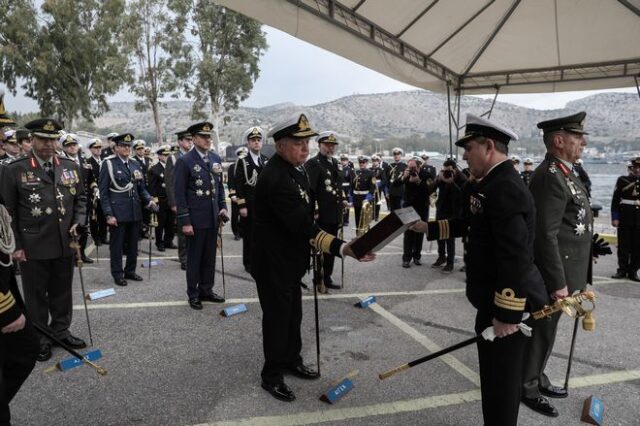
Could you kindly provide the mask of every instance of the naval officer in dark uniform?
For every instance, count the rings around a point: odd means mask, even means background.
[[[54,145],[60,136],[61,126],[55,119],[44,118],[29,122],[24,126],[30,131],[33,143],[32,152],[7,164],[3,173],[1,185],[6,207],[14,220],[11,224],[15,238],[14,259],[20,263],[26,308],[30,318],[49,330],[55,336],[72,348],[84,348],[87,344],[83,340],[73,336],[70,331],[73,310],[72,291],[74,251],[70,247],[71,237],[79,234],[79,227],[86,222],[86,197],[78,166],[71,160],[55,155]],[[51,341],[41,335],[38,360],[45,361],[51,357]]]
[[[135,281],[143,281],[142,277],[136,273],[137,255],[137,248],[142,220],[141,203],[147,208],[156,210],[157,206],[152,199],[145,186],[142,168],[138,162],[130,158],[131,146],[134,136],[128,132],[113,137],[116,155],[105,158],[100,170],[99,181],[100,202],[110,231],[110,255],[111,273],[117,286],[127,286],[127,279]],[[125,248],[127,257],[124,272],[122,266],[122,255]]]
[[[586,112],[538,123],[537,127],[543,131],[543,139],[547,152],[545,158],[536,169],[529,185],[535,201],[536,215],[535,262],[543,276],[546,289],[552,300],[564,298],[579,290],[585,290],[589,280],[588,273],[592,255],[593,218],[587,190],[582,181],[572,171],[573,164],[579,159],[586,144],[584,125]],[[533,337],[527,353],[523,382],[523,403],[537,412],[552,417],[559,415],[557,410],[546,397],[563,398],[567,396],[567,390],[552,384],[544,372],[547,361],[553,348],[560,311],[549,320],[533,322]]]
[[[5,207],[3,198],[0,194],[0,361],[0,425],[9,425],[11,420],[9,404],[33,369],[39,349],[39,343],[31,322],[27,320],[24,314],[24,304],[21,299],[11,258],[15,248],[15,237],[11,225],[12,218]],[[0,90],[0,128],[10,119],[5,112],[2,98],[3,94]]]
[[[178,146],[174,154],[170,155],[167,161],[165,171],[165,181],[167,193],[167,200],[169,205],[173,212],[177,214],[176,198],[175,193],[175,167],[176,161],[190,151],[193,147],[192,140],[192,136],[186,131],[180,131],[176,133],[178,141]],[[182,231],[182,227],[177,223],[176,230],[177,237],[178,255],[181,269],[186,271],[187,259],[187,251],[186,238]]]
[[[214,126],[207,121],[191,125],[186,131],[193,137],[194,148],[178,159],[175,165],[175,192],[178,224],[187,239],[187,293],[189,305],[196,310],[202,310],[202,300],[220,303],[225,301],[223,297],[213,292],[214,283],[218,227],[227,220],[227,209],[222,178],[222,162],[219,156],[211,151],[211,132]]]
[[[236,192],[237,201],[240,218],[239,223],[240,232],[243,240],[242,249],[242,260],[245,271],[250,272],[251,257],[250,254],[250,247],[252,236],[252,225],[254,205],[254,189],[259,175],[269,159],[261,153],[264,137],[264,133],[262,129],[254,126],[246,130],[243,135],[243,139],[247,144],[248,151],[246,156],[239,157],[235,164],[234,175],[235,180],[234,185]]]
[[[429,240],[469,235],[467,258],[467,298],[477,310],[475,329],[478,334],[492,326],[497,337],[494,341],[480,340],[478,346],[484,425],[517,425],[520,398],[522,370],[527,341],[527,337],[520,332],[517,325],[522,321],[524,312],[540,309],[547,300],[540,275],[533,262],[533,245],[535,233],[535,209],[532,196],[508,157],[508,145],[511,140],[517,140],[517,135],[511,130],[495,122],[468,114],[464,136],[455,144],[464,148],[464,159],[468,162],[471,174],[478,179],[470,194],[470,217],[446,219],[414,225],[412,230],[426,232]],[[454,178],[442,176],[443,180],[453,182]]]
[[[376,179],[373,172],[368,167],[369,157],[362,155],[358,157],[358,162],[359,168],[354,171],[353,178],[351,185],[351,198],[354,208],[356,229],[360,231],[366,231],[365,229],[361,229],[361,214],[365,203],[373,203],[376,186]]]
[[[638,271],[640,267],[640,156],[631,161],[629,174],[618,178],[616,183],[611,205],[611,225],[617,228],[618,240],[617,256],[618,260],[618,269],[613,278],[623,278],[627,277],[633,281],[640,282]]]
[[[232,232],[236,241],[241,239],[239,227],[239,213],[238,200],[235,187],[235,168],[238,163],[237,161],[228,167],[227,172],[227,183],[228,193],[231,203],[231,226]],[[244,146],[235,149],[235,154],[237,158],[243,157],[247,155],[248,149]]]
[[[389,166],[387,173],[387,182],[390,206],[388,206],[390,210],[395,210],[401,208],[402,204],[404,185],[402,180],[403,174],[408,165],[402,160],[403,150],[397,147],[392,149],[393,161]]]
[[[310,128],[305,114],[298,113],[275,125],[268,134],[275,139],[276,152],[265,167],[255,187],[255,209],[252,245],[252,275],[256,282],[261,307],[263,311],[262,327],[265,362],[261,373],[262,387],[277,399],[289,402],[295,400],[295,393],[284,383],[283,374],[287,372],[306,379],[314,379],[319,377],[317,372],[304,365],[301,355],[302,341],[300,330],[302,310],[300,281],[308,267],[311,247],[336,256],[354,256],[350,245],[323,231],[314,223],[309,195],[309,180],[303,165],[309,154],[309,138],[318,134]],[[371,260],[374,256],[369,254],[361,260]]]
[[[304,166],[309,177],[310,187],[310,204],[314,207],[317,225],[324,231],[332,235],[339,235],[338,231],[342,227],[343,213],[346,202],[342,187],[342,176],[339,169],[338,161],[333,157],[335,153],[338,142],[337,134],[331,130],[320,133],[316,139],[318,143],[319,151],[317,155],[307,161]],[[326,288],[341,289],[338,285],[334,284],[332,277],[334,266],[335,256],[328,254],[323,254],[323,283]]]
[[[157,200],[159,209],[157,215],[158,222],[155,231],[156,248],[162,253],[167,248],[175,248],[173,241],[175,226],[175,214],[171,209],[167,201],[167,195],[165,179],[165,171],[167,158],[170,154],[170,147],[164,146],[157,150],[156,153],[158,160],[154,165],[150,167],[148,174],[149,192],[152,197]]]
[[[88,194],[88,203],[91,207],[90,222],[90,228],[92,237],[96,246],[100,246],[108,243],[107,236],[108,229],[105,217],[100,204],[99,190],[97,186],[93,188],[92,194]],[[90,141],[88,145],[91,155],[86,161],[91,167],[92,180],[97,183],[99,179],[100,168],[103,161],[100,155],[102,147],[102,143],[98,137]]]
[[[351,184],[354,172],[352,165],[347,154],[340,154],[340,163],[339,167],[342,183],[342,191],[347,202],[347,204],[343,211],[343,226],[349,226],[350,207],[352,203],[351,196]]]

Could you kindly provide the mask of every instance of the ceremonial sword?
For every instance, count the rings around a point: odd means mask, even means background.
[[[549,316],[557,312],[562,311],[572,317],[576,317],[585,316],[586,321],[593,321],[591,317],[591,312],[595,307],[594,305],[590,310],[586,310],[581,306],[581,302],[588,301],[593,304],[596,295],[590,291],[584,291],[573,296],[557,300],[550,306],[546,306],[541,310],[532,313],[532,317],[536,320]],[[492,326],[486,329],[480,334],[434,353],[428,355],[409,362],[385,372],[379,374],[379,379],[383,380],[400,372],[459,349],[477,342],[481,340],[486,340],[493,341],[496,337]],[[520,331],[527,336],[531,337],[531,328],[522,322],[517,325]],[[527,320],[528,315],[522,319]]]
[[[70,242],[70,247],[75,250],[77,259],[76,260],[76,264],[78,269],[80,280],[82,295],[88,330],[89,337],[91,346],[93,346],[93,343],[91,327],[86,298],[86,294],[85,289],[82,270],[83,268],[83,263],[82,259],[81,246],[79,242],[78,235],[73,235],[71,244]]]

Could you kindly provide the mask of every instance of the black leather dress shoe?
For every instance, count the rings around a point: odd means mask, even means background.
[[[611,278],[618,279],[622,279],[626,278],[626,272],[619,269],[617,271]]]
[[[126,274],[123,276],[127,279],[133,280],[136,281],[142,281],[143,279],[141,276],[135,273],[131,273],[133,274]]]
[[[328,283],[324,285],[326,286],[325,287],[329,289],[341,289],[341,287],[340,286],[335,284],[336,283]]]
[[[158,245],[156,246],[158,251],[161,252],[165,252],[165,247],[162,245]]]
[[[93,264],[94,262],[94,260],[86,256],[82,256],[82,259],[83,263],[88,264]]]
[[[551,385],[548,387],[540,387],[540,393],[545,396],[553,398],[565,398],[569,395],[568,394],[567,390],[563,388],[558,386]]]
[[[190,307],[195,310],[202,310],[203,308],[203,306],[199,298],[192,298],[188,301]]]
[[[181,270],[185,270],[186,272],[187,267],[186,263],[181,263],[180,266]]]
[[[318,372],[302,364],[294,367],[290,367],[289,372],[295,376],[304,379],[311,380],[318,379],[320,376]]]
[[[413,261],[415,265],[419,266],[422,265],[421,260],[419,259],[414,259]]]
[[[632,274],[631,271],[628,275],[628,278],[633,281],[636,282],[640,282],[640,277],[639,277],[637,272],[633,272]]]
[[[408,261],[403,261],[402,263],[402,267],[405,268],[410,268],[410,262]]]
[[[87,347],[87,345],[85,341],[70,334],[70,335],[65,338],[59,340],[67,346],[73,349],[82,349]]]
[[[37,356],[37,361],[44,362],[50,359],[52,355],[51,348],[51,344],[49,343],[45,343],[40,345],[40,350]]]
[[[558,417],[559,415],[557,410],[549,401],[545,396],[539,396],[535,398],[522,398],[522,401],[526,406],[539,413],[551,417]]]
[[[200,300],[209,301],[209,302],[218,303],[224,303],[225,299],[219,295],[215,293],[212,293],[208,295],[202,295],[200,296]]]
[[[296,399],[295,395],[291,389],[283,382],[273,385],[263,382],[261,384],[262,388],[269,392],[274,398],[287,402],[291,402]]]
[[[123,286],[123,287],[128,285],[127,281],[123,278],[115,278],[114,280],[115,284],[119,286]]]

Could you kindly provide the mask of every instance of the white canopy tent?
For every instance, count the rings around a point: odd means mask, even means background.
[[[456,116],[450,111],[449,117],[457,128],[460,94],[505,93],[533,93],[599,89],[637,86],[640,75],[640,0],[215,0],[217,3],[393,78],[417,87],[439,92],[454,93]]]

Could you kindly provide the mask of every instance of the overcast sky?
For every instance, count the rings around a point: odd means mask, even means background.
[[[377,93],[416,89],[414,87],[398,82],[341,57],[314,46],[273,28],[265,26],[269,48],[261,60],[260,66],[261,72],[250,97],[244,102],[244,106],[261,107],[284,102],[290,102],[305,106],[327,102],[347,95]],[[582,91],[546,94],[516,95],[499,95],[498,100],[532,108],[543,109],[563,108],[567,102],[604,91]],[[5,105],[9,111],[17,110],[21,112],[37,111],[37,104],[32,100],[19,93],[17,97],[7,94],[5,98]],[[125,89],[109,99],[113,101],[133,101]],[[616,89],[610,91],[625,92],[636,92],[635,87],[624,89]]]

